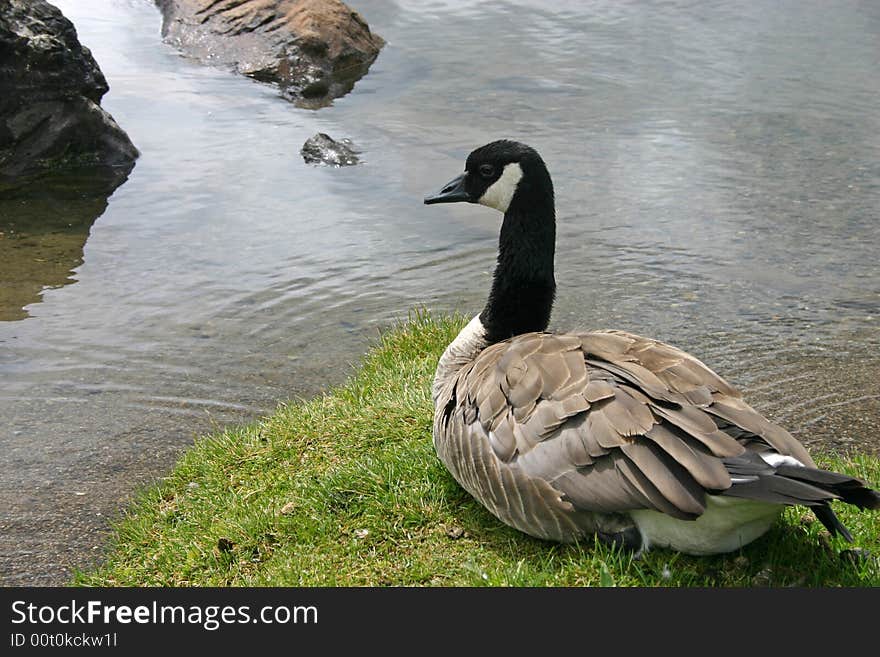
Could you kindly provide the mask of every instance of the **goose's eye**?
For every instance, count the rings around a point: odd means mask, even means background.
[[[489,164],[481,164],[478,169],[481,176],[485,178],[490,178],[495,174],[495,169],[493,165]]]

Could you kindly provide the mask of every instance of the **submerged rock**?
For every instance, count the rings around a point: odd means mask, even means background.
[[[325,164],[337,166],[344,166],[357,164],[359,159],[353,143],[348,139],[335,140],[324,133],[318,133],[306,141],[301,150],[302,155],[306,163],[319,164]]]
[[[139,153],[126,134],[99,103],[109,87],[90,51],[79,43],[73,24],[57,8],[42,0],[3,0],[0,4],[0,192],[28,183],[43,174],[75,169],[99,167],[108,180],[108,188],[116,187],[128,175]]]
[[[162,31],[165,41],[179,48],[186,54],[206,63],[227,67],[261,81],[278,83],[284,97],[304,107],[322,107],[351,90],[358,79],[364,75],[384,44],[384,40],[371,32],[363,18],[340,0],[155,0],[164,17]]]

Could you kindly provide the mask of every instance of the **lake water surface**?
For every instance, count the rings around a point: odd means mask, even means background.
[[[158,479],[199,432],[256,418],[284,400],[309,395],[342,381],[380,330],[422,305],[440,311],[479,312],[488,289],[501,216],[475,206],[424,207],[421,199],[459,172],[470,149],[501,136],[523,140],[541,151],[555,179],[558,217],[556,328],[621,328],[665,339],[691,351],[748,392],[752,403],[813,447],[880,452],[880,4],[861,2],[403,2],[351,0],[387,45],[351,94],[316,112],[283,102],[274,88],[191,62],[160,41],[161,16],[150,0],[55,0],[93,53],[112,87],[102,102],[143,153],[131,175],[103,207],[34,200],[0,201],[0,222],[16,227],[0,238],[0,278],[11,282],[0,296],[0,581],[6,584],[63,584],[71,569],[99,559],[105,525],[139,486]],[[361,165],[341,169],[305,165],[298,149],[317,131],[352,139],[363,152]]]

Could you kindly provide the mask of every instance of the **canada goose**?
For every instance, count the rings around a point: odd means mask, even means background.
[[[547,334],[554,296],[555,207],[552,180],[542,159],[532,147],[502,139],[476,149],[468,156],[465,171],[423,202],[428,204],[466,201],[486,205],[503,213],[497,263],[486,307],[449,344],[438,363],[433,384],[434,417],[433,438],[437,454],[459,484],[503,522],[535,537],[569,542],[590,535],[640,552],[656,545],[691,554],[711,554],[734,551],[765,533],[786,505],[807,505],[831,532],[853,540],[828,503],[836,498],[863,508],[880,509],[880,495],[855,478],[819,469],[799,441],[748,406],[738,391],[696,358],[668,344],[620,331]]]

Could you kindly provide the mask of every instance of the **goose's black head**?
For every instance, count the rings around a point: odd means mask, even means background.
[[[501,211],[504,215],[499,237],[498,257],[488,301],[479,318],[479,326],[483,336],[490,344],[528,331],[544,331],[548,325],[555,293],[554,264],[555,236],[555,214],[553,188],[549,173],[542,159],[534,149],[515,141],[499,140],[474,150],[468,157],[464,173],[448,183],[435,195],[424,198],[426,204],[464,201],[483,204]]]
[[[553,189],[548,171],[540,155],[533,149],[525,144],[508,140],[498,140],[477,148],[468,156],[464,172],[444,186],[439,192],[424,199],[424,204],[461,202],[479,203],[506,213],[511,206],[532,197],[535,201],[552,203]]]

